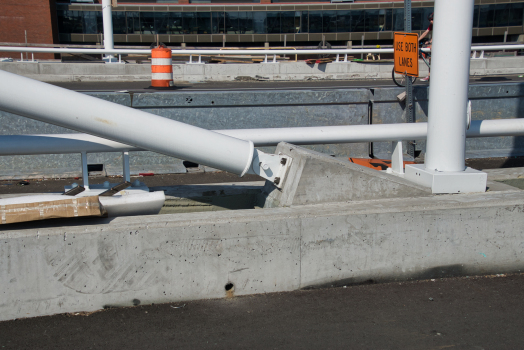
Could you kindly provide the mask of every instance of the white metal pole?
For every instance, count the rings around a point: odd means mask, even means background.
[[[467,109],[470,65],[470,54],[472,31],[474,0],[436,0],[434,14],[435,20],[433,30],[431,75],[429,99],[427,149],[425,164],[426,170],[435,170],[443,172],[465,171],[466,113]]]
[[[111,0],[102,0],[102,11],[103,19],[104,41],[104,49],[109,50],[113,50],[114,48],[113,36],[112,13],[111,4]],[[113,55],[106,55],[106,59],[111,62]]]
[[[94,135],[104,138],[186,160],[242,175],[246,173],[251,166],[254,150],[253,143],[228,136],[113,103],[0,70],[0,109],[12,113]],[[26,100],[29,95],[32,101]]]

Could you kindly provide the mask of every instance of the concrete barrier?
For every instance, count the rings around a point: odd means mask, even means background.
[[[393,62],[345,62],[321,64],[308,64],[304,61],[296,62],[281,62],[277,64],[173,64],[173,73],[175,82],[192,81],[230,81],[246,79],[254,79],[258,76],[270,80],[330,80],[337,79],[342,80],[365,79],[391,79],[391,73],[393,66]],[[90,63],[71,63],[43,62],[0,62],[0,69],[45,82],[100,81],[147,81],[151,80],[150,64],[112,64]],[[475,76],[505,74],[524,73],[524,57],[503,57],[479,59],[471,59],[471,65],[470,74]],[[421,61],[419,65],[421,77],[427,75],[427,66]]]
[[[0,320],[82,311],[92,311],[107,307],[157,303],[294,290],[304,288],[358,283],[523,271],[524,241],[521,234],[524,195],[520,190],[469,195],[446,195],[416,198],[386,199],[298,206],[288,208],[229,211],[54,222],[7,226],[0,234]],[[233,286],[228,293],[225,288],[230,282]]]
[[[266,181],[263,193],[260,197],[260,206],[265,208],[286,207],[300,205],[361,200],[383,198],[396,198],[430,196],[431,192],[426,188],[415,184],[400,177],[378,171],[345,161],[338,160],[310,150],[287,143],[282,142],[277,145],[275,153],[289,156],[292,160],[281,189],[277,188],[271,181]]]

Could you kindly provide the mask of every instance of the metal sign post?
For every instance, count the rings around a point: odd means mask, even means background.
[[[414,108],[413,103],[413,91],[412,82],[410,78],[406,76],[406,120],[409,124],[415,122]],[[412,29],[411,0],[404,0],[404,21],[405,25],[404,31],[407,33],[411,33]],[[414,158],[415,158],[415,140],[407,142],[407,154]]]

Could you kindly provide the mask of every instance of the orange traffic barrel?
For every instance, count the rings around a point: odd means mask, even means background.
[[[153,87],[169,87],[173,85],[172,55],[172,51],[164,46],[159,46],[152,49],[151,62],[151,68],[152,72],[151,85]]]

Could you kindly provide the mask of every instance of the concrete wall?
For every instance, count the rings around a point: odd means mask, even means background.
[[[173,64],[174,82],[193,81],[232,81],[242,79],[254,79],[258,76],[273,80],[308,80],[337,79],[342,80],[365,79],[390,79],[393,66],[392,62],[369,63],[347,62],[308,65],[304,60],[296,62],[282,62],[275,64]],[[151,68],[149,64],[104,64],[96,63],[0,62],[0,69],[42,81],[51,82],[90,81],[149,81],[151,77]],[[476,76],[524,73],[524,57],[504,57],[480,59],[472,59],[470,74]],[[421,76],[426,76],[428,68],[422,61],[419,66]]]
[[[79,311],[91,311],[107,307],[226,297],[225,284],[234,283],[234,295],[287,291],[316,286],[343,285],[368,281],[383,281],[519,271],[524,268],[524,241],[522,237],[522,217],[524,209],[524,194],[520,191],[466,195],[447,195],[418,198],[376,200],[301,206],[279,209],[263,209],[166,215],[42,222],[5,226],[0,234],[0,320]]]

